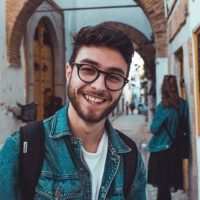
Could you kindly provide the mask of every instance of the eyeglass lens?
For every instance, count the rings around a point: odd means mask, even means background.
[[[99,77],[100,73],[103,73],[105,77],[105,84],[108,89],[113,90],[120,90],[125,84],[124,77],[121,76],[121,75],[114,73],[109,73],[100,71],[96,68],[92,66],[88,65],[79,65],[78,70],[78,74],[81,80],[88,83],[92,83],[93,82]]]

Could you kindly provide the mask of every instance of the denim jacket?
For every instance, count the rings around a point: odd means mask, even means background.
[[[35,190],[35,200],[64,200],[68,199],[79,200],[91,200],[91,178],[90,173],[83,159],[81,152],[81,140],[72,136],[69,126],[67,115],[67,107],[64,107],[53,116],[44,120],[45,138],[45,155],[41,174]],[[125,199],[123,193],[123,179],[124,174],[122,154],[127,152],[131,149],[124,144],[108,120],[106,121],[106,128],[109,139],[109,144],[104,173],[98,199],[101,200],[108,199],[117,200],[121,200]],[[19,157],[19,132],[17,131],[8,138],[0,153],[0,200],[21,200],[19,188],[19,175],[18,171]],[[146,170],[142,159],[140,153],[138,153],[138,158],[136,174],[133,181],[130,193],[127,199],[134,200],[146,200]]]
[[[188,124],[189,122],[188,106],[187,101],[181,98],[179,98],[179,106],[178,110],[175,109],[171,107],[168,108],[164,107],[163,103],[161,101],[157,106],[155,114],[150,127],[150,130],[153,135],[149,143],[148,148],[150,152],[157,152],[168,149],[171,145],[172,141],[168,133],[169,132],[174,139],[176,134],[176,133],[178,125],[179,125],[179,115],[183,116]],[[189,128],[189,124],[187,125]]]

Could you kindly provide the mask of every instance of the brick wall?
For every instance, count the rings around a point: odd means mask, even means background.
[[[36,0],[32,1],[28,0],[6,0],[6,11],[7,17],[6,15],[7,26],[6,24],[7,32],[8,62],[12,66],[20,67],[20,54],[19,50],[22,37],[25,30],[26,24],[29,18],[39,4],[43,2],[43,0]],[[156,51],[156,57],[166,57],[167,53],[166,32],[166,23],[164,15],[164,6],[163,1],[157,0],[135,0],[139,4],[146,14],[151,24],[153,31],[155,43]],[[52,0],[47,0],[50,1]]]
[[[6,17],[7,25],[6,23],[7,37],[7,47],[8,61],[11,66],[21,67],[20,66],[20,53],[19,51],[21,39],[25,29],[27,20],[28,20],[31,15],[34,11],[37,6],[43,1],[41,0],[36,0],[32,1],[24,0],[7,0],[6,3]]]
[[[135,0],[135,2],[139,4],[142,8],[146,14],[146,15],[149,20],[153,31],[155,43],[156,53],[156,57],[167,57],[167,38],[166,25],[167,27],[166,21],[164,9],[164,5],[163,1],[159,0]]]
[[[174,5],[174,10],[171,11],[168,17],[169,18],[168,21],[167,25],[168,33],[168,39],[170,43],[174,38],[176,35],[180,30],[185,23],[186,22],[186,18],[188,14],[188,0],[179,0],[175,6]]]

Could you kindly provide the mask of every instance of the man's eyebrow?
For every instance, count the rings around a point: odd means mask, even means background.
[[[120,68],[116,67],[107,67],[109,68],[105,71],[116,73],[118,73],[125,76],[125,75],[124,71]],[[99,68],[100,67],[99,63],[96,62],[90,59],[86,59],[88,58],[82,60],[79,62],[83,63],[87,63],[95,66]]]
[[[79,62],[83,63],[87,63],[93,65],[97,67],[99,67],[99,64],[96,62],[90,59],[86,59],[88,58],[82,60]]]
[[[120,68],[116,67],[110,67],[110,69],[109,67],[107,71],[120,74],[124,76],[125,76],[125,75],[124,71]]]

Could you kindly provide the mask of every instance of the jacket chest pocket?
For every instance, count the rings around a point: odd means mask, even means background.
[[[111,188],[107,195],[106,200],[124,200],[125,199],[124,196],[122,188],[114,188],[116,189],[112,188]]]
[[[121,193],[114,193],[116,194],[108,195],[106,198],[106,200],[124,200],[125,199],[123,194]]]
[[[38,200],[66,200],[70,199],[77,200],[81,200],[82,193],[81,189],[81,185],[77,175],[63,176],[55,177],[57,176],[51,175],[52,176],[42,174],[39,180],[38,184],[36,188],[36,192],[35,199]]]

